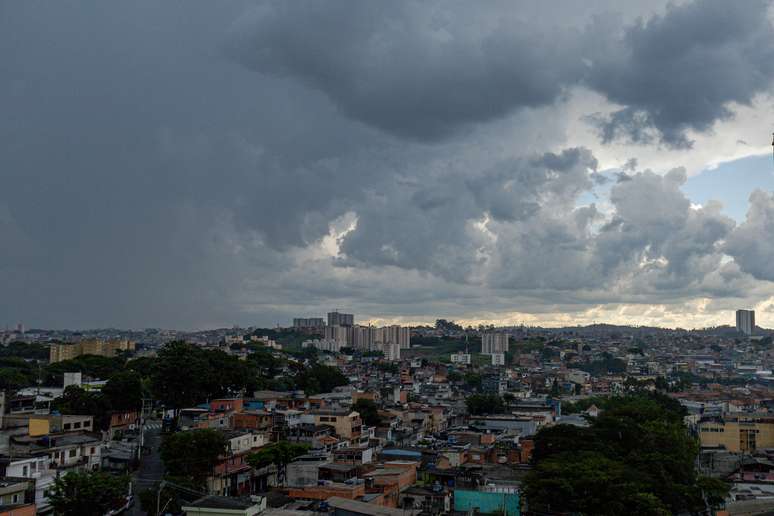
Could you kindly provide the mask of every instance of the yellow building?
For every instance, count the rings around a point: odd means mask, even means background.
[[[49,362],[54,363],[75,358],[82,355],[95,355],[107,357],[112,357],[121,351],[135,351],[135,343],[128,340],[105,340],[93,339],[91,340],[85,340],[75,343],[52,343],[50,346],[50,355]]]
[[[342,439],[359,439],[362,429],[362,421],[358,412],[346,410],[323,410],[312,411],[316,426],[325,425],[332,426],[337,436]]]
[[[758,448],[769,448],[774,447],[774,417],[770,414],[726,414],[722,418],[700,422],[698,426],[700,441],[702,446],[722,446],[730,452],[743,452],[752,451]]]

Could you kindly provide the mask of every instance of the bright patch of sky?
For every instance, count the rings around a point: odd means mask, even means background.
[[[682,189],[691,201],[702,205],[711,200],[719,200],[723,205],[723,211],[739,223],[744,221],[749,205],[749,196],[756,188],[769,191],[774,190],[774,160],[770,154],[760,156],[752,156],[721,164],[715,168],[706,169],[697,175],[689,178]]]

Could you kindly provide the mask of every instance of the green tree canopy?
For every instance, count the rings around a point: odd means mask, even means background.
[[[174,433],[165,437],[160,448],[160,454],[169,475],[189,479],[192,485],[204,486],[206,478],[220,457],[227,452],[227,443],[225,437],[220,431],[213,429],[197,429],[188,431]]]
[[[353,406],[352,408],[359,413],[362,420],[367,426],[379,426],[381,419],[378,413],[378,406],[374,401],[367,399],[359,399]]]
[[[589,428],[561,425],[542,429],[536,436],[533,457],[534,467],[525,480],[525,495],[532,509],[559,512],[607,515],[627,513],[649,515],[691,513],[705,509],[705,499],[712,506],[721,503],[728,490],[724,483],[716,480],[699,477],[693,468],[699,445],[683,425],[684,410],[679,403],[663,395],[639,395],[609,399],[599,417],[592,420]]]
[[[113,410],[120,411],[138,410],[142,407],[143,389],[141,378],[139,374],[133,371],[122,371],[112,376],[104,386],[102,392]]]
[[[207,350],[185,342],[173,342],[164,346],[159,353],[153,373],[151,385],[154,395],[169,407],[179,409],[193,406],[209,399],[237,394],[243,390],[251,391],[257,387],[258,373],[254,365],[218,350]]]
[[[295,376],[296,389],[304,390],[307,395],[312,395],[331,392],[336,387],[346,385],[349,383],[348,379],[344,376],[338,368],[319,364],[314,364],[310,367],[301,369]]]
[[[466,405],[469,413],[473,415],[492,414],[497,414],[505,412],[505,405],[501,397],[495,394],[474,394],[466,399]]]
[[[129,478],[125,476],[118,476],[97,471],[98,472],[70,472],[55,479],[53,486],[49,491],[48,498],[56,514],[67,515],[92,516],[102,516],[110,510],[121,507],[126,501]]]
[[[86,376],[105,380],[124,369],[125,360],[122,356],[112,357],[106,357],[94,355],[82,355],[72,359],[54,363],[49,365],[46,369],[47,374],[46,383],[49,385],[62,385],[64,372],[81,372]]]
[[[309,450],[306,444],[293,443],[286,441],[280,441],[260,448],[257,452],[250,454],[247,458],[248,463],[254,468],[259,469],[267,466],[273,464],[277,466],[280,485],[284,483],[285,473],[285,466],[299,456],[304,454]]]
[[[109,427],[111,407],[107,398],[101,392],[90,392],[72,384],[65,389],[63,395],[52,402],[52,408],[58,411],[62,414],[73,415],[89,415],[94,416],[95,427],[100,429],[105,430]]]

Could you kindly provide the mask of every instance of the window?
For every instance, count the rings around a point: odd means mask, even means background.
[[[74,429],[78,429],[81,428],[81,422],[75,422],[73,426]]]
[[[29,476],[28,475],[28,466],[26,465],[24,466],[23,467],[23,472],[22,476],[25,477]]]
[[[18,503],[18,494],[14,494],[12,497],[12,503],[14,504]]]
[[[63,426],[64,430],[70,430],[71,428],[71,424],[69,423],[65,423]]]
[[[85,421],[83,423],[84,428],[85,427],[90,427],[91,425],[91,421],[89,420]]]
[[[77,455],[77,451],[76,449],[73,449],[69,450],[69,457],[71,458],[76,456]]]
[[[93,456],[95,453],[95,448],[93,447],[91,447],[90,452]]]

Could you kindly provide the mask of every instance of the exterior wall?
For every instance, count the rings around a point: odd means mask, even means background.
[[[306,488],[292,488],[288,489],[288,495],[292,498],[320,500],[326,500],[331,497],[335,496],[352,500],[356,499],[365,495],[365,484],[350,485],[340,484],[336,485],[314,486]]]
[[[221,410],[222,411],[226,410],[229,411],[241,412],[243,409],[243,400],[240,398],[236,398],[234,399],[218,399],[210,401],[210,410],[215,411]]]
[[[483,514],[502,513],[503,510],[507,516],[517,516],[520,514],[519,501],[519,496],[515,493],[502,493],[454,489],[454,507],[455,511],[467,512],[476,509]]]
[[[50,345],[50,363],[58,362],[75,358],[78,356],[88,354],[109,357],[114,357],[118,351],[135,351],[135,343],[127,340],[113,340],[109,341],[97,340],[86,340],[75,343],[54,343]]]
[[[347,439],[351,439],[359,437],[362,429],[362,422],[358,412],[352,412],[347,415],[340,415],[314,414],[314,425],[326,425],[333,426],[337,435],[342,438]]]
[[[316,461],[297,461],[291,463],[286,466],[286,483],[288,487],[299,487],[316,486],[318,483],[320,462]]]
[[[36,437],[46,435],[50,432],[50,425],[48,419],[42,419],[30,418],[28,428],[28,434],[32,437]]]
[[[508,352],[509,345],[508,336],[507,334],[499,333],[484,333],[482,336],[482,348],[481,352],[485,354],[500,353],[504,353]]]
[[[769,418],[734,416],[734,418],[723,421],[707,421],[699,424],[699,436],[702,446],[724,446],[728,451],[735,452],[750,451],[760,448],[767,448],[774,447],[774,418]]]
[[[370,474],[367,474],[366,477],[373,475],[374,485],[379,487],[392,486],[396,486],[399,491],[411,486],[415,483],[417,478],[416,469],[416,463],[397,462],[393,463],[385,464],[386,470],[381,470],[383,474],[373,474],[381,471],[376,470]]]
[[[0,506],[0,516],[35,516],[37,512],[36,511],[36,504],[29,504],[20,507],[16,507],[9,509],[4,509]]]
[[[234,429],[252,429],[259,430],[268,429],[271,427],[272,417],[269,413],[264,414],[244,413],[235,413],[232,419]]]
[[[49,460],[47,456],[40,456],[34,458],[22,459],[9,463],[5,472],[6,476],[34,479],[36,483],[35,488],[35,502],[40,510],[47,508],[49,504],[44,492],[53,484],[54,480],[55,471],[49,469]]]

